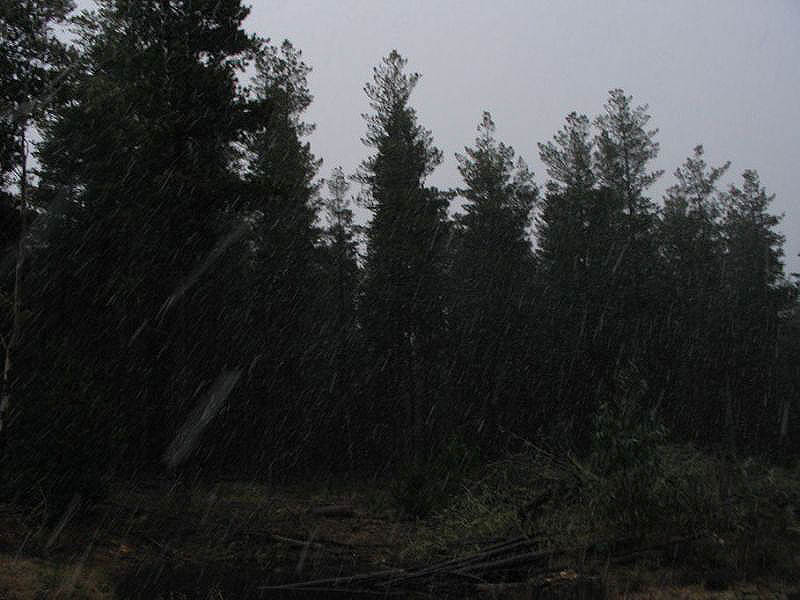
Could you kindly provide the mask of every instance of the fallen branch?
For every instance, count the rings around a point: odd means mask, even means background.
[[[312,547],[316,549],[319,549],[323,547],[323,544],[318,540],[313,541],[310,539],[305,541],[282,536],[274,534],[270,534],[270,538],[274,540],[282,542],[290,545],[302,547]]]
[[[323,594],[347,594],[348,596],[357,595],[363,595],[380,597],[400,595],[404,593],[400,591],[392,591],[378,590],[366,588],[350,588],[328,587],[310,587],[288,588],[278,586],[274,587],[263,587],[258,589],[265,590],[290,590],[294,593]]]
[[[280,585],[276,586],[262,586],[258,588],[261,590],[299,590],[314,587],[321,588],[327,586],[335,587],[344,584],[356,582],[368,582],[373,579],[376,583],[386,578],[405,572],[403,569],[388,569],[390,570],[379,571],[368,573],[364,573],[351,576],[330,578],[306,581]]]
[[[319,547],[328,546],[350,550],[378,548],[388,548],[393,545],[386,543],[360,543],[356,544],[334,540],[327,538],[315,537],[311,545]],[[286,536],[268,531],[250,530],[243,530],[239,534],[246,537],[257,537],[265,539],[278,541],[297,546],[303,546],[307,544],[307,540]]]
[[[538,563],[558,555],[566,554],[582,548],[573,548],[569,549],[559,549],[543,551],[531,552],[513,556],[508,558],[492,561],[468,565],[458,570],[457,572],[482,572],[496,570],[504,570],[509,568],[522,566],[528,564]]]
[[[508,541],[491,547],[486,550],[463,557],[439,562],[395,580],[395,584],[441,573],[459,573],[466,572],[467,567],[474,563],[485,563],[487,559],[506,554],[514,550],[518,550],[522,548],[528,547],[538,541],[522,537],[513,539]]]
[[[530,587],[534,583],[489,583],[482,578],[490,573],[507,571],[524,567],[528,578],[552,573],[551,558],[569,555],[604,555],[603,549],[622,546],[627,551],[616,555],[609,553],[608,560],[616,562],[707,537],[707,532],[632,548],[631,538],[623,538],[573,547],[521,552],[520,551],[542,541],[523,537],[511,539],[465,557],[445,560],[414,571],[396,569],[274,586],[267,586],[258,588],[264,590],[278,590],[315,591],[321,592],[334,591],[345,593],[350,589],[355,594],[401,594],[424,584],[430,588],[445,584],[448,579],[451,586],[454,579],[468,580],[474,582],[477,591],[489,592],[512,591],[522,585]],[[308,545],[304,542],[284,538],[294,543]],[[358,584],[355,588],[343,587],[354,583]]]

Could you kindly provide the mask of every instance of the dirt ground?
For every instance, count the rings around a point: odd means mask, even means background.
[[[259,587],[306,579],[382,569],[401,562],[399,554],[414,538],[416,523],[396,519],[374,494],[368,498],[357,493],[314,492],[297,488],[269,489],[264,486],[236,483],[200,487],[188,492],[174,491],[169,481],[119,490],[104,504],[74,515],[45,515],[41,507],[26,511],[10,506],[0,506],[0,598],[206,598],[268,597]],[[327,507],[333,507],[334,515],[314,514]]]

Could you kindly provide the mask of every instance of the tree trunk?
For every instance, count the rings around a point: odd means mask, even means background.
[[[26,122],[22,122],[20,133],[20,137],[22,149],[22,162],[20,168],[19,195],[20,228],[15,265],[14,282],[12,306],[12,319],[11,330],[7,338],[3,335],[2,340],[4,356],[2,385],[0,391],[0,461],[6,463],[6,452],[8,441],[8,427],[7,418],[11,408],[11,388],[12,356],[20,335],[21,323],[21,309],[22,275],[24,263],[24,252],[25,222],[27,203],[27,165]]]

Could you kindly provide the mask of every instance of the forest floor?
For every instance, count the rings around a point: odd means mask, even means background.
[[[190,491],[175,492],[170,480],[119,486],[105,501],[87,510],[70,510],[46,518],[43,506],[27,509],[0,504],[0,599],[84,598],[94,600],[117,598],[229,600],[243,598],[388,597],[441,598],[800,598],[800,582],[781,577],[743,577],[679,560],[693,541],[678,540],[666,551],[630,551],[619,560],[579,545],[565,552],[548,552],[553,545],[528,538],[515,507],[494,507],[481,518],[462,508],[420,519],[405,519],[389,483],[325,483],[275,487],[237,482],[197,485]],[[491,566],[493,556],[511,563],[499,572]],[[527,548],[510,555],[503,547]],[[374,574],[370,577],[334,580],[361,574]],[[472,497],[473,507],[482,500]]]
[[[462,556],[499,542],[495,539],[467,539],[430,543],[439,526],[435,520],[402,520],[389,495],[379,488],[352,487],[348,490],[293,488],[269,489],[264,486],[232,483],[201,487],[188,494],[173,494],[169,482],[119,490],[105,503],[86,513],[49,523],[36,523],[36,515],[8,506],[0,506],[0,599],[79,598],[208,599],[294,597],[347,597],[358,591],[350,585],[344,590],[316,588],[308,590],[265,589],[283,584],[397,569],[411,570],[454,556]],[[575,582],[580,578],[602,582],[583,591],[555,592],[550,596],[523,586],[487,585],[482,592],[485,597],[531,598],[535,597],[720,598],[790,598],[798,590],[784,582],[769,580],[725,583],[726,590],[708,591],[701,574],[663,564],[656,567],[644,561],[615,566],[564,556],[540,576]],[[444,597],[445,588],[398,590],[403,596]]]

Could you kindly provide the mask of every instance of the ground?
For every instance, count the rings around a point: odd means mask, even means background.
[[[0,504],[0,599],[82,598],[207,599],[294,597],[319,597],[320,591],[264,589],[284,584],[398,569],[419,569],[450,557],[464,556],[515,535],[506,522],[496,539],[471,537],[477,530],[466,528],[460,537],[440,514],[423,520],[404,518],[387,485],[377,482],[333,485],[323,483],[278,487],[238,482],[196,485],[191,491],[176,491],[172,482],[165,480],[133,485],[120,485],[107,500],[91,508],[48,517],[41,506],[26,509]],[[508,586],[489,578],[468,588],[453,581],[455,597],[554,598],[626,597],[631,598],[792,598],[795,587],[777,580],[723,583],[724,589],[712,590],[692,579],[692,574],[646,563],[648,558],[629,564],[601,565],[570,555],[551,560],[525,583]],[[434,587],[419,586],[403,590],[401,597],[445,597],[450,582]],[[350,586],[345,594],[326,589],[330,597],[346,597],[358,590]],[[589,582],[583,592],[575,582]]]

